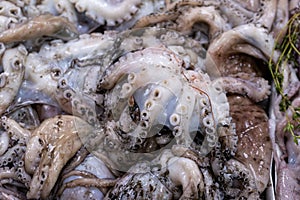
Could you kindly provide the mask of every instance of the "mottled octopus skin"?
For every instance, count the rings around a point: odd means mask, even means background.
[[[194,160],[187,158],[175,156],[173,149],[163,151],[158,157],[149,163],[148,162],[138,163],[130,168],[129,170],[106,195],[104,199],[118,199],[122,198],[131,199],[139,198],[144,199],[148,198],[155,199],[200,199],[206,196],[212,195],[211,190],[205,192],[205,184],[210,184],[203,181],[205,178]],[[177,154],[182,155],[183,152],[179,153],[180,147],[176,151]]]
[[[61,170],[65,165],[69,159],[73,157],[82,145],[81,141],[78,135],[79,131],[82,134],[87,134],[92,131],[92,127],[86,122],[79,118],[73,116],[61,115],[45,120],[41,125],[41,126],[34,131],[27,145],[25,156],[25,163],[26,171],[34,174],[30,184],[30,188],[27,194],[27,198],[39,198],[46,199],[49,195],[59,175]]]
[[[234,158],[235,159],[243,164],[252,174],[252,179],[254,180],[256,189],[261,193],[266,187],[269,181],[269,174],[270,166],[272,155],[272,146],[269,134],[269,129],[268,118],[264,110],[258,106],[252,103],[250,100],[240,96],[229,96],[228,99],[230,106],[230,113],[236,125],[236,130],[238,137],[238,142],[236,154]]]

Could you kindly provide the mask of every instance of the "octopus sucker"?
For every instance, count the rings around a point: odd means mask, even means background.
[[[2,57],[1,61],[1,65],[4,71],[0,75],[0,112],[2,115],[12,102],[17,94],[24,78],[25,72],[24,60],[27,54],[27,52],[24,46],[22,45],[18,45],[20,46],[10,49],[6,50]]]
[[[0,163],[1,168],[3,166],[9,166],[9,164],[10,164],[16,160],[17,160],[17,159],[20,155],[24,154],[25,150],[25,146],[18,144],[14,146],[7,151],[6,152],[1,158]]]
[[[20,4],[18,5],[17,6],[16,2],[5,1],[1,1],[0,3],[0,7],[2,8],[0,12],[0,15],[9,19],[13,20],[13,24],[14,23],[20,22],[27,18],[23,15],[21,8],[20,10]],[[7,28],[9,28],[8,26]]]

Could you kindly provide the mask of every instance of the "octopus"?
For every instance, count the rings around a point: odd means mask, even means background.
[[[284,113],[280,110],[281,97],[277,92],[271,79],[268,63],[276,63],[280,58],[280,50],[276,49],[276,43],[283,41],[288,30],[286,26],[291,14],[299,12],[299,2],[283,0],[241,1],[163,0],[101,0],[90,2],[79,0],[53,0],[31,1],[8,0],[0,2],[0,130],[0,197],[6,199],[176,199],[275,199],[297,198],[299,191],[298,178],[298,158],[299,146],[285,128],[289,122],[298,127],[297,121],[293,119],[293,110],[289,109]],[[291,63],[280,66],[284,70],[283,88],[294,109],[299,107],[299,70]],[[299,135],[297,128],[295,134]]]

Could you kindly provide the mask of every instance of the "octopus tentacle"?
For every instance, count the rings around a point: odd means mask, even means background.
[[[234,1],[222,0],[221,3],[220,9],[226,16],[231,23],[233,28],[234,27],[243,24],[250,18],[252,18],[253,14],[254,13],[250,11],[252,10],[248,10],[238,3]]]
[[[18,144],[14,146],[13,147],[8,149],[8,150],[4,155],[0,157],[0,165],[1,167],[5,166],[9,166],[8,165],[18,161],[19,157],[25,153],[26,147],[19,144]]]
[[[55,8],[56,10],[59,14],[59,16],[64,17],[70,22],[73,24],[78,24],[78,20],[76,11],[73,5],[70,1],[59,0],[55,0]],[[84,30],[79,30],[79,26],[78,28],[78,32],[82,31]],[[47,6],[46,4],[45,6]],[[57,14],[56,12],[55,14]]]
[[[273,53],[274,46],[275,44],[274,39],[268,32],[265,28],[259,27],[253,24],[248,24],[246,25],[242,25],[230,30],[225,32],[222,34],[210,44],[205,62],[206,69],[209,74],[213,77],[220,77],[223,72],[222,66],[224,65],[224,61],[231,55],[242,53],[266,61],[273,55],[272,59],[275,63],[278,58],[278,52]]]
[[[227,168],[223,170],[220,174],[222,182],[223,183],[221,187],[224,189],[225,195],[232,198],[237,198],[235,197],[242,198],[259,199],[259,194],[256,187],[254,178],[249,170],[245,169],[244,168],[243,164],[235,160],[230,159],[226,164]]]
[[[8,179],[12,179],[17,180],[16,168],[15,170],[15,168],[5,167],[1,167],[0,170],[0,180]]]
[[[14,24],[18,22],[15,18],[10,17],[0,16],[0,22],[1,26],[0,27],[0,31],[2,32],[8,29],[13,25],[11,24]]]
[[[229,128],[225,127],[220,127],[219,130],[219,140],[221,143],[221,147],[220,149],[223,156],[227,159],[234,157],[237,150],[238,137],[236,133],[235,123],[231,123]]]
[[[24,61],[26,54],[27,56],[27,51],[23,45],[19,45],[18,47],[11,49],[6,50],[3,56],[1,61],[4,71],[4,72],[0,74],[0,114],[3,114],[8,107],[16,96],[19,89],[23,80],[25,72]]]
[[[200,168],[201,172],[203,175],[205,186],[204,199],[224,199],[224,194],[221,192],[220,187],[217,183],[216,185],[214,179],[212,175],[207,168]]]
[[[175,54],[180,55],[185,62],[183,67],[188,69],[201,68],[206,52],[202,44],[183,35],[176,31],[156,27],[147,28],[135,29],[129,31],[125,31],[120,34],[114,45],[116,48],[113,54],[115,58],[123,57],[128,52],[132,52],[146,48],[156,46],[163,45],[167,48],[175,53]],[[115,59],[116,61],[119,59]]]
[[[107,193],[107,188],[100,187],[100,184],[104,183],[107,180],[113,182],[114,177],[103,161],[99,159],[92,154],[89,154],[84,161],[77,166],[74,170],[69,172],[62,177],[62,182],[59,186],[58,196],[60,192],[63,199],[70,195],[75,194],[79,196],[84,196],[85,193],[90,192],[94,194],[95,198],[99,195],[102,196]],[[82,180],[83,179],[87,179],[82,182],[89,182],[92,184],[84,186],[80,184],[81,181],[76,181],[79,183],[77,187],[76,184],[77,184],[75,180]],[[73,185],[72,188],[68,187],[68,184]],[[99,184],[98,186],[94,185],[98,182]]]
[[[95,178],[95,179],[98,177],[90,172],[83,171],[77,170],[73,170],[67,173],[68,174],[63,175],[62,180],[63,180],[69,177],[74,176],[80,176],[84,178]]]
[[[289,18],[289,6],[292,3],[287,0],[279,0],[277,3],[277,8],[276,12],[273,12],[277,14],[276,15],[273,24],[273,27],[271,31],[273,35],[274,38],[276,38],[278,43],[280,43],[283,39],[284,35],[286,35],[287,28],[285,26],[287,25]],[[277,25],[274,26],[274,23],[275,24]]]
[[[83,0],[71,0],[71,2],[75,4],[76,9],[80,12],[85,12],[87,16],[93,19],[99,23],[104,25],[105,21],[109,26],[113,26],[123,21],[127,21],[131,19],[133,14],[134,14],[138,11],[138,7],[141,3],[141,0],[100,0],[91,2],[87,2]]]
[[[30,130],[32,130],[38,127],[40,123],[39,117],[36,111],[31,105],[27,105],[13,106],[11,105],[8,109],[8,115],[7,113],[8,118],[15,120],[18,124],[25,129]]]
[[[165,13],[156,13],[145,16],[138,20],[133,27],[134,28],[140,28],[149,26],[166,21],[171,21],[177,19],[179,15],[180,14],[172,12],[169,12]]]
[[[119,179],[112,179],[114,180],[108,179],[90,178],[79,178],[81,179],[76,179],[66,183],[62,185],[62,186],[58,192],[58,195],[62,194],[63,191],[67,188],[71,188],[80,186],[85,187],[96,187],[100,189],[108,187],[111,187],[115,185],[118,180]]]
[[[76,90],[71,87],[65,77],[63,77],[63,78],[59,80],[57,89],[56,94],[56,99],[65,112],[72,114],[79,117],[83,119],[92,125],[94,125],[98,123],[97,115],[95,109],[95,104],[94,100],[85,94],[80,92],[79,90]]]
[[[7,150],[9,146],[9,143],[10,139],[9,135],[6,131],[2,131],[1,129],[0,134],[0,156],[2,156]]]
[[[226,27],[227,22],[224,19],[216,9],[213,5],[208,7],[199,7],[191,8],[186,12],[185,12],[181,15],[180,15],[176,21],[178,24],[177,30],[184,33],[189,33],[191,30],[193,25],[197,23],[201,22],[205,23],[209,25],[209,39],[213,39],[218,36],[218,34],[222,33],[222,32],[227,30],[230,27]]]
[[[7,43],[17,42],[32,39],[39,38],[43,36],[50,36],[60,38],[65,40],[69,40],[74,38],[78,35],[76,27],[63,17],[54,16],[49,14],[45,14],[34,18],[26,23],[20,25],[15,27],[16,28],[9,29],[1,33],[0,34],[0,42]],[[37,31],[32,32],[33,29]]]
[[[223,78],[218,78],[217,81],[220,81],[225,91],[229,93],[235,93],[243,95],[245,95],[249,98],[256,102],[258,102],[268,98],[271,92],[270,90],[271,86],[268,83],[268,81],[262,78],[258,77],[251,78],[251,80],[247,80],[231,77],[221,77]]]
[[[275,17],[277,13],[278,12],[273,12],[278,9],[276,8],[279,6],[284,6],[282,5],[278,5],[278,3],[279,1],[268,0],[264,0],[263,2],[263,6],[260,10],[260,11],[264,11],[260,14],[256,14],[258,15],[257,17],[258,19],[253,22],[256,23],[257,23],[262,25],[268,29],[269,30],[271,30],[272,26],[274,22]],[[280,1],[283,2],[282,0]],[[287,0],[283,0],[285,1]],[[276,25],[277,27],[277,24]]]
[[[183,193],[181,197],[179,198],[186,199],[197,199],[201,197],[204,192],[204,187],[203,176],[195,162],[191,160],[186,158],[173,156],[173,157],[169,158],[166,164],[170,179],[176,186],[180,185],[183,189]],[[178,172],[180,172],[180,176],[178,176]]]
[[[62,173],[63,176],[67,174],[68,174],[81,163],[82,163],[85,158],[86,158],[89,153],[89,152],[83,145],[77,152],[75,156],[69,161],[69,163],[64,169]]]
[[[32,181],[30,183],[30,189],[27,194],[27,198],[38,198],[40,197],[44,199],[49,195],[63,167],[76,153],[80,149],[82,145],[81,141],[78,135],[79,131],[82,135],[86,135],[93,129],[87,123],[79,118],[72,116],[62,115],[44,121],[38,129],[36,129],[28,144],[31,148],[27,148],[25,156],[25,168],[31,170],[36,168],[36,166],[32,166],[31,160],[37,155],[41,159],[37,168],[33,175]],[[34,145],[38,143],[39,149]],[[55,162],[51,161],[55,157]]]
[[[5,1],[1,1],[0,3],[0,7],[2,8],[0,12],[0,15],[16,19],[19,22],[25,18],[20,8],[20,2],[19,5],[12,3],[14,2]]]
[[[139,56],[139,57],[143,56],[144,52],[140,51],[139,51],[132,54],[127,54],[127,55],[120,58],[120,60],[113,65],[106,69],[106,70],[100,82],[98,87],[100,88],[109,89],[113,87],[115,83],[119,80],[122,75],[128,73],[128,71],[133,71],[134,73],[135,69],[131,67],[133,66],[127,64],[128,62],[132,62],[136,61],[136,57]],[[147,59],[143,60],[142,58],[141,62],[145,63],[144,66],[151,64],[149,63],[158,62],[162,62],[161,59],[164,59],[167,64],[174,67],[168,67],[168,70],[173,71],[180,70],[181,66],[179,61],[179,64],[177,61],[178,57],[174,53],[167,49],[163,47],[163,48],[154,47],[150,47],[144,50],[144,51],[153,55],[163,55],[165,56],[160,56],[160,59],[152,60]],[[153,77],[146,77],[149,78],[155,78]]]
[[[19,143],[23,143],[22,142],[26,144],[31,136],[31,132],[28,130],[21,127],[19,123],[16,122],[16,121],[5,116],[4,115],[1,119],[1,121],[2,125],[7,132],[10,136],[11,138],[15,140],[19,140]]]
[[[24,166],[19,166],[16,170],[16,174],[18,178],[19,181],[23,183],[24,183],[25,187],[27,187],[28,188],[31,181],[31,176],[25,171],[24,164],[22,165]]]
[[[221,143],[219,141],[213,150],[212,153],[211,165],[213,172],[216,176],[220,176],[221,173],[223,168],[224,168],[225,163],[225,159],[222,155]]]
[[[26,199],[25,195],[21,194],[23,193],[18,192],[8,189],[5,188],[1,186],[0,189],[0,198],[3,199],[11,199],[24,200]]]
[[[251,173],[254,178],[255,176],[255,184],[258,191],[261,192],[265,189],[269,181],[269,175],[270,165],[272,158],[272,146],[269,134],[269,127],[268,118],[264,110],[260,107],[245,97],[234,95],[228,97],[230,105],[230,111],[233,121],[236,125],[236,131],[239,139],[236,153],[234,159],[242,163]]]
[[[212,5],[217,6],[219,5],[218,2],[213,1],[209,0],[180,0],[172,2],[168,1],[168,3],[166,0],[166,10],[175,10],[181,7],[186,6],[207,6]]]

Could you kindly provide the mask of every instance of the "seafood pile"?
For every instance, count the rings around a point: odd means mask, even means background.
[[[299,55],[295,49],[291,51],[296,61],[290,62],[288,55],[285,62],[281,62],[284,50],[276,47],[285,39],[290,27],[297,33],[294,38],[296,46],[299,50],[299,17],[294,20],[291,26],[287,26],[291,16],[300,14],[300,0],[255,0],[251,1],[233,0],[99,0],[95,1],[73,0],[1,0],[0,6],[0,199],[276,199],[298,199],[300,190],[299,181],[298,143],[300,111]],[[279,86],[274,81],[273,68],[275,64],[282,73]]]

